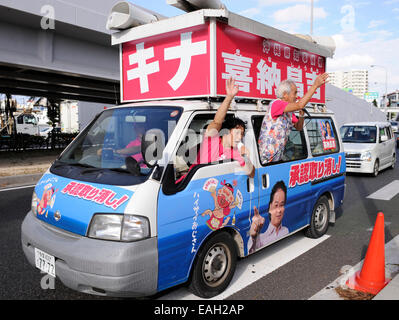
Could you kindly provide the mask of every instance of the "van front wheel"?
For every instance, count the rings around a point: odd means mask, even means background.
[[[192,277],[189,288],[192,293],[203,298],[211,298],[223,292],[229,284],[233,276],[235,270],[237,258],[237,250],[235,242],[227,232],[222,232],[211,238],[200,250],[193,268]]]
[[[329,225],[330,215],[330,208],[328,199],[324,196],[319,198],[314,207],[311,218],[310,225],[305,231],[305,235],[310,238],[318,238],[324,235],[327,231]]]

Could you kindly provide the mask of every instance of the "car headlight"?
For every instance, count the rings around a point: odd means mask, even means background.
[[[109,214],[94,214],[89,228],[88,237],[106,240],[123,241],[127,241],[127,242],[140,240],[150,237],[150,228],[148,219],[144,217],[135,215]]]
[[[372,161],[372,159],[371,152],[369,151],[365,152],[364,151],[361,155],[360,159],[363,161]]]
[[[35,190],[32,195],[31,206],[31,210],[34,215],[37,216],[37,207],[39,200],[38,202],[38,198],[35,192]]]

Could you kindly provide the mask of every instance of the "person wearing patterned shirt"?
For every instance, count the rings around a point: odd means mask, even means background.
[[[304,111],[303,110],[312,97],[318,89],[327,82],[328,74],[325,73],[318,76],[315,80],[313,84],[301,99],[297,102],[297,88],[295,82],[288,80],[282,81],[277,88],[277,99],[271,102],[262,123],[261,129],[258,141],[261,161],[263,165],[272,162],[276,162],[281,160],[288,138],[293,127],[299,131],[303,129],[304,117],[303,119]],[[299,111],[299,120],[294,113],[295,111]]]

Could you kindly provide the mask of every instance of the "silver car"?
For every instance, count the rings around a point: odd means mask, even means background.
[[[396,163],[396,149],[395,136],[389,122],[363,122],[359,123],[351,123],[345,124],[341,127],[340,132],[344,147],[346,158],[346,168],[347,172],[366,173],[371,173],[374,177],[378,175],[379,171],[389,167],[394,168]]]
[[[397,133],[399,130],[399,122],[397,121],[392,121],[394,120],[390,121],[391,126],[394,133]]]

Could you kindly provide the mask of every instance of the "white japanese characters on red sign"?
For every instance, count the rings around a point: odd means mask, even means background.
[[[313,83],[317,76],[325,71],[325,58],[278,42],[248,33],[218,22],[216,33],[217,48],[215,52],[210,52],[210,32],[209,23],[198,26],[125,43],[122,46],[122,101],[202,96],[219,95],[225,95],[225,84],[227,79],[231,77],[235,78],[240,90],[237,97],[244,97],[266,99],[276,99],[276,87],[282,80],[291,79],[296,83],[298,91],[298,97],[302,97]],[[312,102],[325,103],[325,90],[322,86],[313,96]],[[211,59],[216,59],[217,65],[216,70],[211,70]],[[216,83],[211,81],[212,73],[216,73]],[[215,87],[211,88],[212,82]]]
[[[205,95],[209,95],[209,84],[210,70],[209,66],[210,62],[209,45],[209,24],[205,24],[200,26],[126,43],[123,44],[122,63],[122,97],[124,101],[141,100],[158,98],[162,98]]]
[[[317,76],[325,72],[325,58],[281,43],[245,32],[221,23],[219,23],[217,29],[217,93],[221,95],[225,94],[225,81],[221,81],[233,76],[239,85],[240,91],[237,95],[243,97],[270,99],[276,99],[276,87],[282,80],[290,79],[294,81],[297,87],[298,93],[298,97],[302,97],[312,85]],[[325,99],[325,90],[323,86],[317,90],[311,101],[313,102],[324,103]]]

